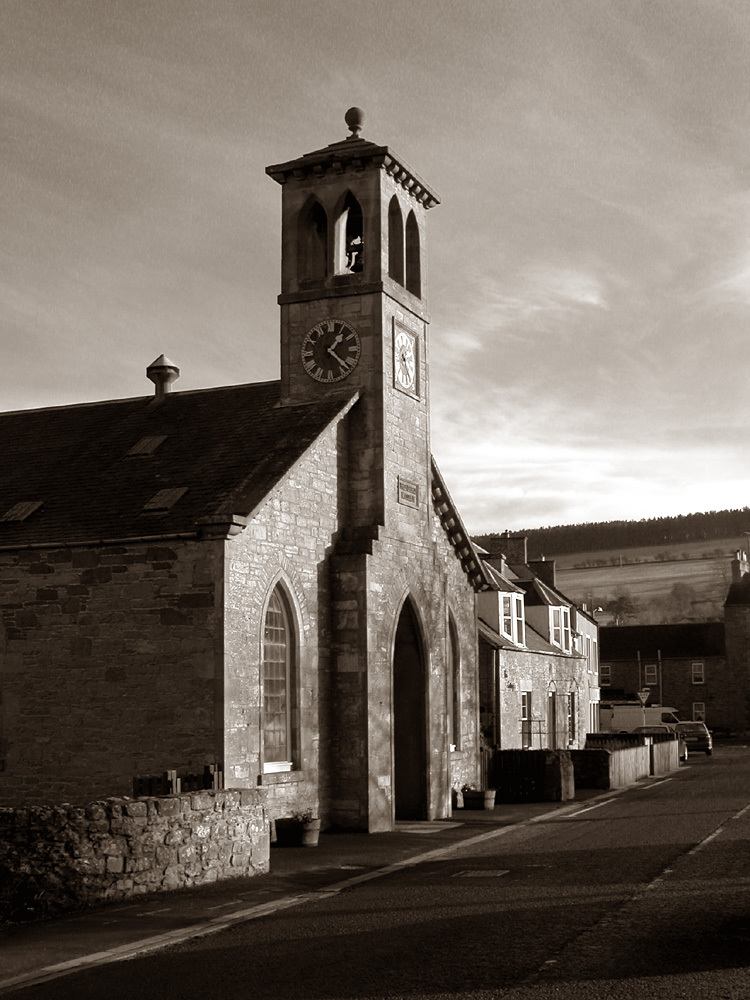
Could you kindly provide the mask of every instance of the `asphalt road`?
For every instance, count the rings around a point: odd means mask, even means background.
[[[720,746],[712,757],[691,754],[688,766],[673,775],[564,815],[539,822],[355,887],[347,891],[160,952],[91,970],[18,992],[26,1000],[61,998],[187,998],[267,1000],[363,1000],[509,997],[513,1000],[638,1000],[688,997],[694,1000],[750,1000],[750,749]]]

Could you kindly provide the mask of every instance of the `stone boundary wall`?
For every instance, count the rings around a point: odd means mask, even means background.
[[[576,785],[580,788],[595,788],[612,789],[628,786],[650,775],[650,747],[645,745],[645,740],[641,736],[642,746],[619,747],[615,749],[594,748],[571,751]]]
[[[166,797],[112,798],[84,805],[38,806],[0,809],[0,876],[11,879],[22,889],[24,881],[55,898],[61,908],[198,885],[229,878],[259,874],[269,871],[270,840],[264,789],[203,790]]]

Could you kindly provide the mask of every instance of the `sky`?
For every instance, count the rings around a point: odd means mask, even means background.
[[[480,532],[745,507],[750,499],[750,348],[750,3],[731,0],[315,0],[0,0],[0,411],[151,394],[144,368],[163,352],[182,369],[176,390],[276,379],[279,375],[280,191],[264,168],[347,137],[342,115],[353,104],[365,110],[364,138],[390,146],[440,194],[441,204],[428,213],[432,450],[470,532]]]

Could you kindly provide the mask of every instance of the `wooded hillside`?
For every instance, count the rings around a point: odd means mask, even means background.
[[[736,537],[738,548],[743,541],[743,534],[750,531],[750,507],[630,521],[596,522],[514,531],[510,535],[526,535],[528,539],[528,552],[531,559],[572,553],[670,544]],[[480,545],[484,545],[486,540],[498,537],[500,533],[492,533],[475,538]]]

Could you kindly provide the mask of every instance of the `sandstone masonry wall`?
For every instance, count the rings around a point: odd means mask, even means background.
[[[134,776],[158,775],[167,769],[200,773],[207,764],[221,764],[223,718],[221,665],[223,542],[179,540],[168,542],[0,552],[0,621],[0,694],[2,702],[0,724],[0,805],[87,801],[106,796],[132,794]]]
[[[21,887],[25,880],[53,895],[58,902],[73,906],[208,883],[222,879],[259,874],[269,871],[269,827],[264,808],[265,795],[260,789],[234,790],[230,789],[156,798],[111,798],[81,806],[62,805],[52,807],[0,808],[0,873]]]

